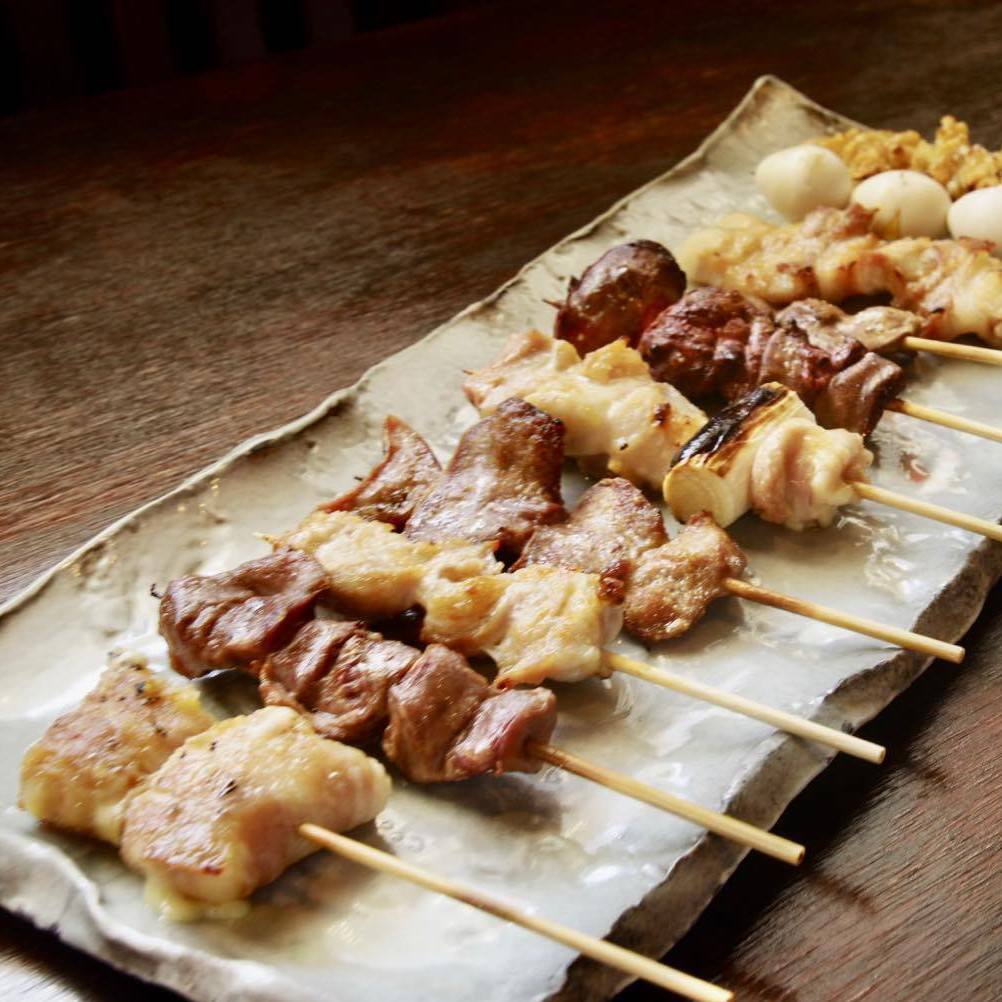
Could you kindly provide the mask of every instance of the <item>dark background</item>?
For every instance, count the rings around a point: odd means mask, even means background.
[[[342,40],[352,35],[465,8],[485,5],[490,0],[0,0],[0,115],[80,94],[95,94],[262,58],[269,55]]]

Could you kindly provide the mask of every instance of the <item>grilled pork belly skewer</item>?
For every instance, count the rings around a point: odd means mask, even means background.
[[[196,688],[168,683],[149,672],[142,658],[124,657],[112,664],[80,706],[59,718],[24,756],[21,801],[38,818],[66,829],[120,844],[124,861],[147,878],[147,899],[173,918],[230,917],[246,910],[246,898],[289,866],[322,847],[379,872],[390,873],[465,902],[569,946],[590,957],[699,1002],[728,1002],[732,993],[623,948],[529,913],[330,830],[347,830],[374,819],[385,805],[391,787],[383,766],[358,750],[317,736],[306,721],[287,708],[271,707],[218,723],[201,710]]]
[[[382,732],[382,746],[388,757],[414,782],[451,781],[511,771],[535,771],[544,761],[674,814],[743,845],[796,865],[803,858],[803,847],[590,762],[548,743],[556,720],[555,698],[547,689],[503,690],[488,685],[460,654],[436,644],[422,652],[364,629],[361,623],[315,620],[301,627],[288,645],[279,648],[275,632],[255,631],[263,640],[253,649],[245,646],[242,661],[232,659],[228,667],[244,669],[260,678],[260,693],[267,704],[286,706],[308,717],[313,727],[327,738],[353,743],[370,741]],[[219,617],[214,592],[227,604],[232,592],[230,579],[245,572],[240,569],[211,577],[185,577],[170,584],[161,603],[161,631],[168,642],[172,666],[193,678],[216,667],[216,651],[236,649],[231,635],[236,631],[241,642],[261,608],[256,595],[246,595],[238,605],[229,605],[230,618]],[[289,580],[283,564],[287,559],[306,560],[302,555],[280,551],[255,563],[255,577],[264,588],[270,563],[275,581]],[[189,623],[215,623],[210,630],[191,630]],[[188,595],[199,595],[200,609],[187,599]],[[858,741],[836,731],[836,740]]]
[[[1002,429],[899,399],[906,380],[904,370],[878,352],[900,351],[907,339],[921,332],[924,322],[918,315],[889,307],[872,307],[852,316],[821,300],[800,300],[776,315],[763,300],[752,299],[736,291],[703,287],[682,296],[684,277],[668,251],[654,242],[614,246],[586,270],[579,283],[573,281],[555,322],[554,335],[583,350],[596,350],[619,338],[640,352],[656,380],[670,384],[695,404],[713,395],[732,400],[763,382],[780,382],[797,391],[826,428],[842,427],[868,436],[887,407],[910,416],[1002,443]],[[651,268],[656,249],[673,264],[673,270]],[[975,349],[998,357],[1002,362],[1002,351]],[[652,306],[668,304],[657,314]]]
[[[1002,262],[976,241],[913,238],[885,241],[871,231],[872,212],[855,205],[843,210],[820,207],[799,223],[777,226],[744,214],[728,215],[713,226],[691,234],[678,252],[680,263],[691,281],[754,295],[778,306],[816,296],[835,303],[854,295],[891,294],[894,305],[923,316],[925,336],[935,340],[950,340],[971,333],[993,346],[1002,346]]]
[[[777,383],[760,386],[717,414],[700,434],[685,446],[664,482],[664,496],[677,519],[684,520],[704,510],[725,527],[750,510],[767,520],[796,530],[831,524],[839,507],[865,498],[1002,541],[1002,526],[880,488],[863,479],[872,459],[860,436],[841,430],[823,430],[794,391]]]

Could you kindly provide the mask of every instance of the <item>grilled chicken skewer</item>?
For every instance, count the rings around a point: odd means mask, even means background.
[[[501,689],[484,681],[459,653],[434,643],[423,652],[364,629],[361,623],[316,619],[300,624],[301,591],[289,581],[323,580],[324,570],[310,558],[294,550],[281,550],[224,574],[180,578],[169,585],[161,602],[161,633],[167,638],[172,667],[191,678],[217,668],[240,668],[259,678],[261,696],[267,704],[289,707],[306,716],[321,734],[334,740],[365,743],[382,734],[382,747],[389,758],[414,782],[454,781],[484,774],[537,770],[544,761],[677,815],[739,843],[795,864],[801,861],[804,848],[716,811],[712,811],[587,761],[548,743],[556,721],[555,697],[545,689]],[[297,610],[280,623],[263,604],[284,600]],[[235,587],[235,581],[255,583],[253,588]],[[313,603],[328,597],[318,590]]]
[[[774,304],[785,304],[815,295],[834,303],[855,295],[891,294],[894,305],[918,314],[924,320],[924,334],[932,339],[949,340],[972,333],[994,347],[1002,346],[1002,263],[977,241],[913,238],[885,241],[871,231],[872,212],[854,204],[845,210],[823,208],[813,211],[800,223],[777,226],[744,214],[729,215],[714,226],[693,233],[679,250],[679,260],[691,281],[750,294]]]
[[[850,316],[822,299],[800,299],[776,314],[765,301],[731,289],[704,287],[683,295],[684,277],[668,250],[648,240],[612,248],[585,271],[580,282],[573,282],[555,320],[554,335],[584,350],[596,350],[619,338],[638,350],[657,381],[668,383],[696,404],[712,395],[732,401],[763,382],[780,382],[796,390],[826,428],[844,428],[868,436],[886,408],[995,441],[1002,441],[1002,429],[900,399],[906,376],[901,367],[879,353],[900,352],[908,339],[921,332],[925,323],[917,314],[879,305]],[[674,273],[649,267],[654,248],[674,265]],[[1002,352],[976,349],[1002,359]],[[947,346],[953,354],[964,346]],[[653,317],[653,304],[663,308]]]
[[[599,961],[700,1002],[728,1002],[732,993],[618,946],[541,918],[337,833],[370,821],[384,808],[391,786],[382,765],[357,750],[319,737],[305,720],[286,708],[272,707],[217,723],[200,707],[196,688],[167,683],[149,671],[142,659],[124,657],[112,665],[81,705],[57,720],[23,758],[22,805],[46,822],[119,845],[125,862],[147,878],[147,898],[175,920],[241,915],[251,893],[318,848],[325,848],[381,872],[389,873],[450,896],[553,939]]]
[[[561,419],[568,431],[568,442],[574,442],[602,420],[600,411],[591,409],[585,397],[550,392],[553,385],[562,385],[562,370],[572,346],[552,340],[536,330],[510,337],[500,356],[483,370],[469,374],[464,387],[470,402],[488,414],[511,394],[536,402],[539,407]],[[783,410],[787,418],[803,418],[803,422],[790,429],[791,438],[801,436],[809,424],[811,443],[821,449],[827,457],[842,456],[842,465],[836,472],[841,474],[855,461],[851,482],[844,479],[812,484],[812,493],[827,492],[818,504],[827,521],[814,516],[802,522],[765,517],[797,529],[814,524],[829,524],[836,508],[862,497],[1002,541],[1002,529],[994,523],[910,498],[866,483],[861,477],[872,459],[860,435],[837,429],[822,429],[796,395],[780,386],[790,397]],[[721,426],[708,421],[689,443],[679,443],[670,434],[662,434],[646,455],[647,462],[641,467],[620,468],[620,474],[640,486],[663,490],[671,475],[676,461],[698,441],[704,442],[709,429]],[[614,350],[620,355],[629,354],[634,359],[634,379],[657,385],[639,354],[621,341],[592,353],[591,359]],[[630,414],[629,427],[636,433],[647,433],[652,423],[650,411],[640,407]],[[613,453],[586,457],[585,468],[616,467]],[[797,502],[789,478],[783,478],[773,486],[773,491],[787,491],[786,505],[793,508]],[[719,523],[726,526],[751,506],[747,506]],[[662,469],[666,472],[661,484],[652,482],[653,473]],[[744,451],[738,461],[750,460],[750,453]],[[625,433],[620,441],[630,441]],[[658,456],[656,448],[665,450]]]

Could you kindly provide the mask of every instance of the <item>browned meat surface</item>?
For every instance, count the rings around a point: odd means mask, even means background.
[[[643,331],[659,313],[681,297],[686,287],[686,277],[669,251],[654,241],[640,240],[613,247],[587,268],[580,279],[572,279],[566,300],[560,307],[555,324],[554,337],[568,341],[583,355],[622,338],[635,347]]]
[[[402,677],[419,655],[415,649],[369,631],[360,623],[316,620],[302,627],[289,645],[266,659],[258,667],[263,701],[269,705],[287,705],[309,717],[315,730],[327,738],[355,744],[365,742],[381,732],[387,717],[387,694],[391,686]]]
[[[554,694],[542,688],[498,691],[468,666],[464,658],[445,647],[433,643],[400,681],[391,688],[388,701],[390,718],[382,743],[387,755],[409,779],[418,782],[453,781],[487,773],[499,774],[508,771],[534,771],[540,764],[526,750],[527,741],[548,741],[557,720]]]
[[[425,440],[399,418],[391,416],[386,418],[384,429],[385,456],[356,487],[321,507],[322,511],[352,511],[365,518],[386,522],[400,530],[408,520],[416,503],[425,496],[441,476],[441,467]]]
[[[856,363],[834,376],[814,403],[815,414],[820,424],[829,429],[843,428],[866,436],[870,434],[889,403],[901,394],[906,382],[905,371],[895,363],[872,352],[868,352]]]
[[[103,673],[96,688],[77,706],[55,720],[40,739],[28,749],[22,762],[19,802],[25,810],[50,824],[115,843],[119,842],[122,812],[128,794],[167,759],[188,738],[213,726],[213,718],[202,708],[194,685],[175,685],[152,673],[142,657],[122,657],[113,662]]]
[[[602,480],[586,491],[565,523],[539,528],[525,547],[513,570],[534,563],[599,574],[605,581],[618,582],[618,601],[635,563],[642,552],[666,543],[668,539],[660,511],[652,505],[641,491],[624,478]]]
[[[638,347],[655,379],[672,384],[687,397],[696,401],[717,395],[732,400],[757,384],[757,372],[764,346],[774,329],[770,310],[765,304],[736,292],[706,287],[693,290],[662,312],[644,332]]]
[[[266,557],[244,563],[234,570],[211,576],[187,576],[171,582],[160,603],[160,631],[167,642],[172,667],[185,677],[196,678],[213,669],[245,667],[252,661],[261,659],[284,645],[311,614],[316,602],[327,587],[327,577],[323,569],[313,558],[299,550],[282,549]]]
[[[673,541],[643,553],[637,560],[627,592],[624,609],[626,627],[635,635],[652,643],[675,637],[687,631],[703,616],[710,602],[728,593],[722,583],[729,577],[740,577],[748,563],[743,553],[729,537],[708,515],[700,514],[691,519]]]
[[[493,414],[471,427],[462,437],[441,481],[418,503],[404,531],[411,539],[438,542],[457,540],[472,542],[496,541],[503,554],[517,554],[536,527],[562,520],[566,515],[561,496],[561,476],[563,464],[563,424],[522,400],[512,398],[501,404]]]

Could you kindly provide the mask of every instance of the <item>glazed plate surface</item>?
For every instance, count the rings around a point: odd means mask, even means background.
[[[551,300],[600,253],[624,239],[650,238],[676,248],[686,233],[730,211],[767,212],[752,183],[753,167],[768,153],[847,123],[774,78],[763,78],[697,153],[528,265],[511,282],[285,428],[257,437],[176,490],[114,525],[50,572],[5,608],[0,626],[0,903],[117,966],[198,999],[448,1002],[607,998],[623,985],[623,976],[577,958],[573,952],[462,906],[322,854],[299,865],[257,896],[247,918],[223,923],[170,924],[144,905],[141,881],[110,850],[41,829],[16,806],[19,760],[27,746],[92,687],[111,649],[137,649],[166,671],[150,587],[182,574],[216,572],[266,552],[255,532],[280,533],[364,473],[380,454],[381,421],[392,412],[414,425],[443,457],[476,416],[461,394],[462,371],[486,364],[513,331],[552,325]],[[678,940],[740,861],[743,851],[668,815],[550,768],[539,773],[421,788],[398,779],[387,810],[359,836],[410,860],[509,897],[554,918],[656,955]],[[705,805],[768,827],[828,760],[828,754],[757,723],[623,677],[557,688],[561,716],[556,744]],[[825,532],[797,534],[746,517],[731,529],[748,554],[753,579],[771,587],[954,641],[966,631],[1002,567],[1001,549],[963,531],[867,504],[845,509],[839,523]],[[685,637],[650,652],[620,640],[621,650],[832,726],[854,728],[873,717],[929,664],[921,657],[777,611],[728,599]],[[876,433],[875,483],[993,520],[1002,517],[1002,463],[989,463],[998,447],[889,412]],[[908,397],[988,422],[997,416],[997,372],[991,367],[919,359]],[[206,694],[224,714],[254,708],[256,694],[239,679],[207,680]],[[569,497],[584,489],[583,477],[567,473]]]

